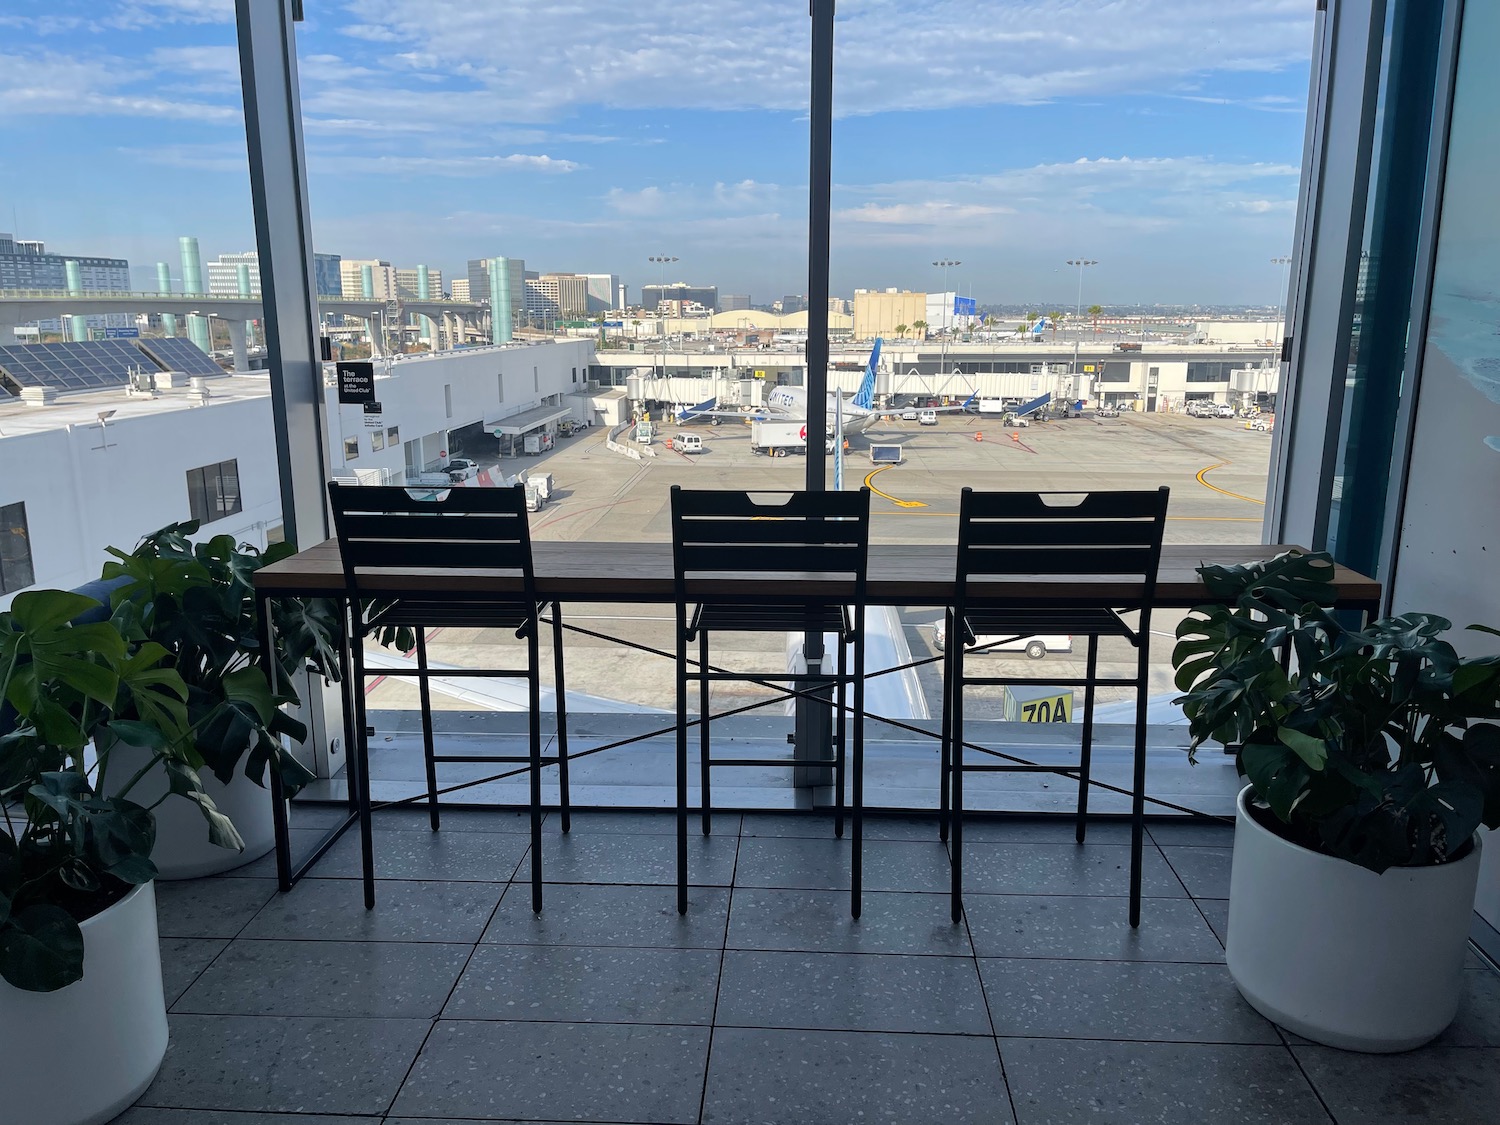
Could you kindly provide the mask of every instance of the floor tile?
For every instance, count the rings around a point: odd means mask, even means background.
[[[333,827],[342,822],[348,814],[348,805],[342,802],[332,803],[313,803],[302,801],[293,801],[289,806],[289,824],[294,829],[324,829]]]
[[[689,910],[685,915],[677,913],[675,888],[667,886],[552,884],[545,888],[544,909],[539,915],[532,911],[529,887],[517,882],[506,893],[483,938],[486,943],[538,945],[631,946],[666,948],[723,948],[730,896],[728,888],[692,887],[689,893]]]
[[[1179,820],[1147,821],[1148,833],[1159,846],[1186,846],[1232,848],[1234,839],[1234,825],[1230,822],[1211,822],[1184,817]]]
[[[196,879],[179,881],[157,881],[156,889],[159,935],[165,937],[232,938],[237,936],[264,905],[278,893],[274,879]]]
[[[708,1028],[461,1021],[442,1020],[436,1026],[396,1100],[392,1115],[434,1114],[459,1118],[510,1118],[532,1120],[632,1121],[686,1123],[697,1121],[709,1040]]]
[[[372,1118],[344,1116],[215,1111],[187,1109],[144,1108],[136,1107],[114,1119],[109,1125],[372,1125]]]
[[[1001,1039],[1000,1049],[1020,1125],[1145,1125],[1332,1125],[1285,1047],[1156,1043],[1115,1043],[1045,1039]]]
[[[815,813],[748,813],[744,815],[741,832],[743,836],[820,839],[833,837],[833,819],[831,811],[821,810]],[[937,839],[937,820],[931,816],[866,815],[863,828],[867,840],[901,840],[924,841]]]
[[[530,831],[530,811],[507,808],[471,809],[446,808],[440,806],[440,832],[489,832],[527,835]],[[372,826],[375,832],[398,831],[431,831],[428,809],[425,798],[421,801],[373,811]],[[548,820],[556,814],[544,813],[543,822],[545,828]]]
[[[290,856],[294,866],[310,853],[326,836],[328,828],[290,828],[289,833]],[[251,862],[221,873],[219,878],[268,878],[273,879],[277,877],[277,858],[274,850]],[[346,834],[356,832],[352,825]]]
[[[848,891],[734,889],[727,938],[729,948],[744,949],[905,954],[971,955],[972,951],[966,926],[951,922],[948,896],[937,894],[865,892],[859,920],[851,918]]]
[[[843,839],[742,837],[735,886],[799,889],[847,889],[850,885],[851,843],[847,836]],[[927,843],[865,840],[863,851],[864,888],[869,891],[939,891],[946,888],[950,880],[947,852],[935,838]]]
[[[199,1014],[437,1018],[472,950],[470,945],[423,943],[244,940],[234,942],[179,1000],[174,1011]]]
[[[372,844],[375,876],[379,879],[407,879],[445,881],[506,881],[518,872],[525,876],[528,867],[521,864],[529,849],[529,835],[506,832],[456,831],[445,828],[436,833],[424,827],[412,830],[374,832]],[[362,878],[361,843],[358,832],[351,827],[317,864],[312,873],[319,878]]]
[[[424,1020],[354,1019],[182,1015],[169,1017],[171,1039],[160,1073],[138,1105],[223,1110],[253,1110],[274,1113],[378,1114],[384,1112],[432,1025]]]
[[[228,944],[228,939],[160,938],[164,995],[169,1008]]]
[[[714,1034],[703,1120],[714,1125],[841,1125],[864,1121],[969,1123],[995,1125],[1013,1120],[992,1038],[973,1037],[719,1028]]]
[[[676,812],[649,811],[645,812],[618,812],[603,810],[578,810],[571,813],[570,833],[581,837],[595,834],[654,835],[676,836]],[[735,837],[740,833],[741,815],[737,813],[714,811],[712,818],[712,836]],[[560,815],[554,812],[549,816],[544,830],[551,836],[562,835]],[[692,834],[701,836],[701,824],[696,814],[690,814],[690,826]]]
[[[1485,970],[1465,970],[1464,975],[1465,993],[1455,1020],[1434,1042],[1434,1046],[1473,1047],[1500,1047],[1500,974]]]
[[[676,836],[649,834],[630,835],[618,834],[581,835],[577,833],[549,838],[543,852],[543,879],[549,882],[570,883],[676,885]],[[694,830],[689,836],[689,883],[696,885],[729,886],[734,876],[738,836],[716,834],[706,839]]]
[[[1227,945],[1229,910],[1228,899],[1195,899],[1196,904],[1222,945]]]
[[[709,1024],[713,1018],[721,955],[720,950],[613,947],[485,945],[476,950],[443,1013],[444,1018],[518,1020],[589,1023]]]
[[[1232,849],[1220,847],[1200,847],[1166,846],[1161,849],[1167,861],[1194,898],[1227,899],[1229,895]]]
[[[1129,894],[1130,850],[1128,846],[1092,844],[1082,846],[1039,843],[974,844],[965,839],[963,877],[965,893],[1050,895],[1125,896]],[[1143,853],[1142,895],[1146,897],[1186,898],[1184,888],[1154,847],[1148,844]]]
[[[963,827],[964,840],[968,843],[1047,843],[1076,845],[1076,821],[1072,816],[1043,818],[1026,816],[1002,817],[965,815]],[[1128,845],[1130,838],[1130,825],[1123,820],[1095,820],[1087,823],[1086,844]]]
[[[725,955],[715,1023],[721,1026],[990,1035],[990,1023],[972,958],[730,950]]]
[[[985,958],[978,963],[996,1035],[1021,1037],[1176,1041],[1212,1043],[1280,1044],[1276,1029],[1243,1000],[1222,965],[1140,962]]]
[[[1155,899],[1144,902],[1140,927],[1132,931],[1128,923],[1127,900],[1119,898],[965,895],[965,906],[976,952],[981,956],[1107,959],[1158,961],[1221,962],[1225,953],[1196,907],[1187,900]]]
[[[1311,1045],[1291,1048],[1340,1125],[1493,1125],[1500,1100],[1500,1050],[1431,1047],[1399,1055],[1364,1055]]]
[[[500,884],[399,881],[383,881],[377,885],[375,908],[365,910],[362,887],[357,880],[305,879],[286,894],[275,896],[245,930],[245,937],[345,941],[413,941],[477,943],[504,889]]]

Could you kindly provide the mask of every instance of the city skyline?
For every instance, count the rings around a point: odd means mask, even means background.
[[[1073,304],[1077,277],[1064,260],[1082,254],[1101,263],[1088,271],[1084,304],[1267,304],[1280,297],[1280,270],[1269,262],[1291,246],[1312,28],[1305,3],[1259,0],[1220,13],[1178,0],[1123,4],[1084,0],[964,4],[850,0],[839,6],[832,253],[834,291],[849,296],[855,287],[940,289],[932,259],[962,259],[947,284],[986,303]],[[315,241],[321,251],[436,268],[455,278],[468,258],[505,253],[546,272],[617,272],[630,289],[676,279],[769,300],[806,289],[806,17],[799,4],[641,4],[632,16],[588,0],[568,12],[475,10],[449,0],[309,4],[298,35]],[[199,237],[206,259],[254,248],[231,5],[211,0],[123,0],[105,7],[62,1],[40,17],[0,0],[0,144],[33,158],[0,168],[0,225],[63,252],[126,256],[144,289],[183,233]],[[645,259],[662,252],[679,258],[666,276]]]

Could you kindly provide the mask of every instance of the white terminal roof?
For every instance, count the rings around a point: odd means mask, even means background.
[[[572,408],[564,406],[544,406],[525,411],[494,421],[485,420],[484,429],[496,436],[507,435],[521,435],[548,423],[572,415]]]
[[[98,425],[101,413],[113,411],[105,424],[115,424],[134,418],[182,410],[196,409],[206,404],[199,393],[187,387],[159,389],[156,395],[130,395],[124,386],[101,390],[73,393],[61,392],[49,405],[27,405],[18,397],[0,396],[0,438],[31,434],[84,425]],[[210,405],[268,397],[270,392],[269,376],[261,372],[204,379]]]

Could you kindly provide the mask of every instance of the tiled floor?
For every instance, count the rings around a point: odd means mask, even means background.
[[[866,848],[867,892],[861,921],[848,918],[848,843],[831,840],[826,818],[720,815],[712,838],[692,837],[692,908],[685,918],[674,911],[672,819],[649,814],[577,814],[568,837],[550,820],[544,837],[545,911],[530,911],[526,820],[504,813],[450,813],[436,836],[420,814],[379,815],[377,908],[362,909],[355,838],[346,837],[293,893],[278,895],[265,862],[216,879],[162,885],[157,893],[173,1040],[159,1079],[117,1125],[457,1125],[461,1122],[820,1123],[1309,1123],[1493,1123],[1500,1098],[1500,978],[1473,959],[1465,1010],[1436,1046],[1398,1057],[1359,1056],[1308,1045],[1267,1023],[1239,998],[1223,966],[1230,831],[1181,823],[1155,826],[1147,859],[1144,922],[1136,933],[1126,925],[1126,833],[1102,824],[1079,849],[1067,824],[1039,821],[971,822],[966,850],[970,880],[965,924],[949,923],[945,855],[929,819],[872,820]]]

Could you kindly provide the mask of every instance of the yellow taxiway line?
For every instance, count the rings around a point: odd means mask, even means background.
[[[872,483],[875,477],[893,466],[885,465],[871,471],[864,478],[864,486],[870,489],[872,493],[885,499],[902,508],[924,508],[928,506],[920,501],[903,500],[893,496],[881,490]]]
[[[1228,496],[1258,505],[1264,506],[1264,500],[1227,490],[1211,483],[1206,478],[1206,474],[1218,468],[1230,464],[1230,462],[1224,461],[1203,468],[1196,475],[1196,480],[1204,487]]]

